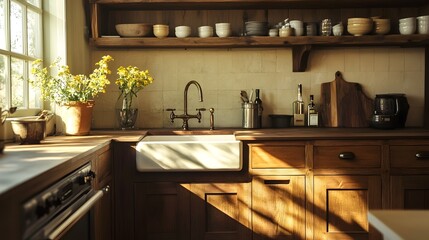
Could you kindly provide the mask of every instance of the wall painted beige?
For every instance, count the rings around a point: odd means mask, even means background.
[[[106,94],[101,95],[96,101],[93,128],[118,128],[114,110],[115,103],[119,93],[117,87],[114,83],[116,76],[115,70],[120,65],[135,65],[142,69],[148,69],[156,81],[140,92],[138,96],[140,112],[137,123],[138,128],[179,128],[183,122],[177,119],[173,125],[169,121],[169,112],[165,111],[166,108],[177,108],[176,113],[183,113],[183,93],[186,83],[191,80],[196,80],[201,84],[204,94],[204,103],[197,102],[197,89],[192,85],[189,90],[189,113],[194,113],[196,107],[215,108],[215,122],[217,127],[240,127],[242,117],[239,90],[261,89],[261,95],[264,105],[264,126],[268,127],[268,114],[292,114],[291,104],[296,98],[297,83],[302,83],[304,98],[307,104],[310,94],[314,94],[316,103],[320,100],[320,84],[334,80],[335,71],[342,71],[345,81],[361,83],[368,96],[374,98],[376,93],[406,93],[411,106],[406,126],[422,126],[424,98],[424,72],[425,66],[424,49],[420,48],[407,49],[397,48],[368,48],[340,48],[317,50],[311,52],[307,72],[292,73],[292,63],[291,48],[269,49],[129,49],[111,50],[92,48],[91,53],[91,63],[95,63],[101,56],[109,54],[115,58],[112,68],[111,83]],[[190,128],[209,128],[209,113],[205,111],[201,124],[194,119],[190,121]]]

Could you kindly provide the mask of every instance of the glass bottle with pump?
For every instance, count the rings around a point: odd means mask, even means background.
[[[256,128],[262,128],[262,114],[263,110],[262,101],[260,98],[260,89],[256,89],[255,91],[256,93],[256,97],[254,102],[256,106],[257,110],[257,116]]]
[[[312,95],[310,95],[310,102],[307,107],[307,122],[308,126],[315,127],[319,126],[318,125],[318,112],[316,107],[314,103],[314,96]]]
[[[305,121],[304,102],[302,98],[302,84],[298,84],[298,91],[297,98],[293,103],[293,114],[294,118],[293,123],[294,126],[305,126]]]

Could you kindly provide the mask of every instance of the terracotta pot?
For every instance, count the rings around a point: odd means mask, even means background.
[[[92,116],[94,101],[89,101],[85,103],[81,102],[72,102],[63,106],[62,107],[62,111],[63,121],[65,124],[65,135],[74,135],[79,136],[84,135],[88,135],[90,131],[91,126]]]

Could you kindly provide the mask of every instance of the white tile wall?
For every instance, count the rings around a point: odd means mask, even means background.
[[[94,49],[92,53],[92,62],[97,61],[102,55],[109,54],[116,59],[111,66],[113,74],[109,77],[112,83],[106,93],[96,100],[93,128],[112,128],[117,126],[114,110],[114,106],[119,93],[114,81],[116,77],[116,67],[134,65],[142,69],[148,69],[156,81],[138,93],[140,115],[138,119],[137,128],[178,128],[183,123],[178,118],[172,125],[168,119],[169,113],[164,110],[168,108],[177,108],[176,113],[183,112],[183,93],[186,83],[191,80],[196,80],[201,84],[204,94],[204,103],[197,102],[197,91],[194,85],[189,88],[188,113],[195,113],[195,108],[215,108],[215,121],[217,127],[241,127],[241,117],[240,90],[261,89],[261,95],[264,105],[264,125],[268,126],[268,114],[291,114],[291,103],[296,97],[296,88],[298,83],[302,83],[304,98],[308,103],[309,94],[314,94],[316,103],[320,98],[320,83],[333,81],[335,72],[341,71],[346,81],[361,83],[367,96],[374,98],[376,93],[406,93],[411,106],[407,122],[407,126],[422,126],[424,95],[424,49],[418,48],[409,49],[393,48],[338,48],[311,50],[307,71],[302,73],[292,73],[292,58],[291,48],[279,49],[176,49],[168,50],[140,49],[105,51]],[[203,113],[203,119],[200,124],[193,118],[189,123],[191,128],[209,128],[208,111]]]

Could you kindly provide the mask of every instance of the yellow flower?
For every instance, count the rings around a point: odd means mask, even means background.
[[[113,61],[112,56],[106,55],[108,56],[103,56],[101,60],[95,64],[99,68],[95,68],[93,72],[88,76],[80,74],[76,75],[71,74],[69,66],[59,64],[60,58],[56,59],[49,67],[49,69],[56,69],[57,75],[53,76],[48,73],[48,68],[43,68],[43,61],[39,58],[33,62],[31,72],[34,76],[29,80],[33,85],[41,89],[42,96],[45,100],[49,100],[61,105],[74,101],[86,102],[94,98],[100,93],[104,93],[106,86],[111,82],[107,79],[107,75],[111,72],[108,67],[108,62]]]

